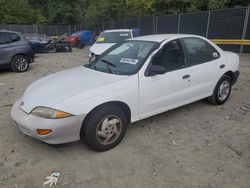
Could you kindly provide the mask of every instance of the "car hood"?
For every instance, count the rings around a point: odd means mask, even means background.
[[[90,51],[91,52],[97,55],[100,55],[105,51],[117,43],[96,43],[91,46]]]
[[[97,71],[82,66],[71,69],[59,72],[42,78],[32,83],[26,90],[21,100],[21,107],[25,112],[30,113],[35,107],[40,106],[49,107],[53,108],[57,104],[63,101],[80,94],[84,92],[89,93],[88,91],[95,90],[100,87],[100,88],[104,86],[121,80],[126,78],[128,76],[123,76],[111,74],[106,73]]]

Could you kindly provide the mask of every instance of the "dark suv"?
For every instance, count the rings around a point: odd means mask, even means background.
[[[29,66],[30,63],[33,62],[34,58],[34,52],[29,43],[20,33],[11,31],[1,30],[0,31],[0,66],[7,66],[11,68],[14,72],[24,72],[28,70]]]

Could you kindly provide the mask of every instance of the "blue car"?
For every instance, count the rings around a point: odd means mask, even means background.
[[[51,39],[47,36],[36,34],[28,34],[24,35],[26,39],[30,42],[31,46],[33,49],[35,53],[40,53],[44,52],[44,47],[45,45],[50,43],[51,41]]]

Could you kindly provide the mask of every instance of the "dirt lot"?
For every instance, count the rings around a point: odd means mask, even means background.
[[[43,187],[43,183],[50,174],[55,171],[61,172],[58,183],[56,187],[71,187],[75,188],[82,187],[90,188],[95,187],[109,188],[114,187],[138,188],[143,187],[168,187],[181,188],[185,187],[218,188],[240,187],[249,188],[250,184],[250,55],[241,55],[241,74],[238,82],[234,87],[230,98],[224,106],[213,106],[201,101],[152,117],[133,124],[129,127],[125,137],[118,147],[103,153],[99,153],[89,149],[84,143],[79,142],[56,146],[50,146],[26,136],[19,131],[10,117],[11,106],[22,94],[27,86],[36,79],[55,72],[87,63],[87,49],[85,50],[76,50],[72,53],[64,54],[45,54],[37,55],[36,61],[28,72],[20,74],[7,71],[0,71],[0,188],[26,188]]]

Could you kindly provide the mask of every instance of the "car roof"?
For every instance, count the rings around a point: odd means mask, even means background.
[[[0,32],[5,32],[12,33],[21,34],[19,32],[7,30],[0,30]]]
[[[104,30],[103,33],[112,32],[129,32],[133,30],[134,29],[114,29],[112,30]]]
[[[147,41],[158,42],[160,43],[164,41],[164,40],[173,39],[185,37],[201,37],[196,35],[182,34],[158,34],[154,35],[151,35],[141,36],[130,39],[127,40],[134,40]]]

